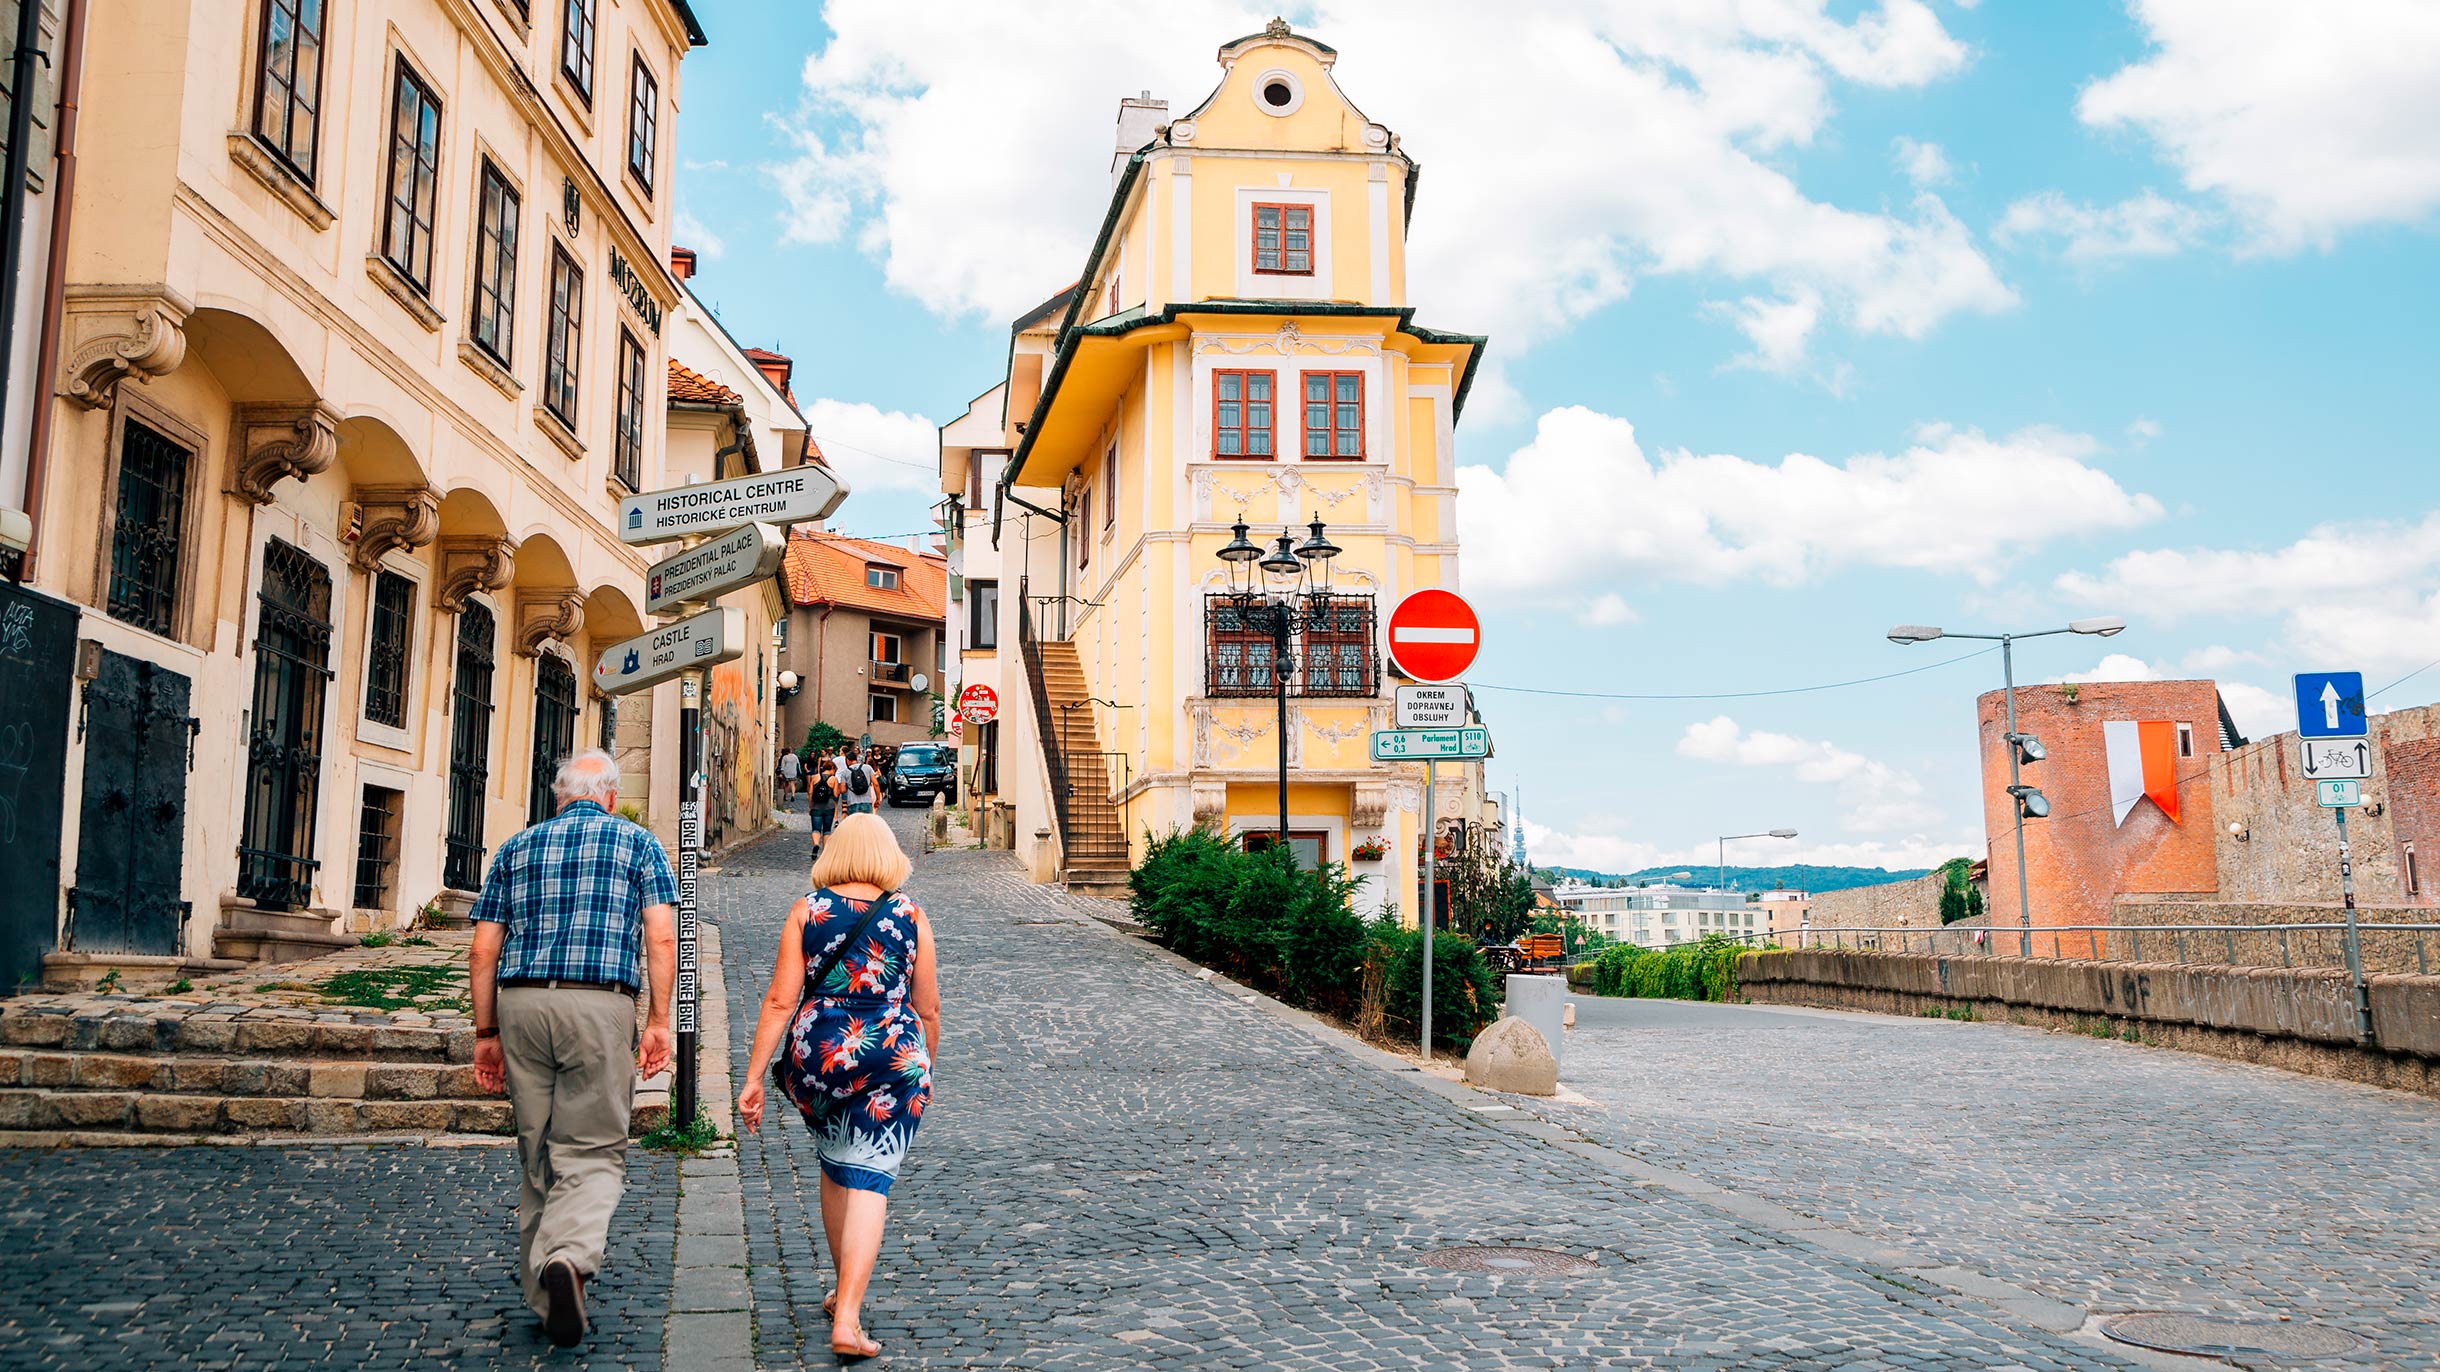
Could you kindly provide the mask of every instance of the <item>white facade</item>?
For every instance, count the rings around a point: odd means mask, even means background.
[[[1752,936],[1768,929],[1765,913],[1747,901],[1745,894],[1663,883],[1641,887],[1607,888],[1572,882],[1553,889],[1553,899],[1577,914],[1587,931],[1652,948],[1693,941],[1715,933],[1730,937]]]

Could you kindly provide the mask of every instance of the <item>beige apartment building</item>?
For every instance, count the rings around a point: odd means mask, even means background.
[[[291,957],[411,918],[424,901],[463,902],[500,839],[550,808],[548,777],[560,755],[609,738],[613,714],[588,686],[597,648],[643,631],[645,557],[609,531],[618,499],[663,479],[665,320],[681,296],[667,263],[679,63],[704,37],[685,0],[399,0],[380,6],[306,0],[89,0],[81,48],[82,127],[59,276],[60,326],[34,451],[27,581],[0,608],[0,692],[26,753],[9,796],[17,838],[0,879],[0,977],[110,964],[166,975],[183,959]]]
[[[784,569],[790,607],[787,663],[797,682],[782,704],[783,736],[789,746],[802,747],[814,722],[828,722],[849,739],[891,745],[933,738],[934,700],[945,677],[947,653],[943,622],[946,569],[943,555],[889,543],[800,530],[789,541]]]

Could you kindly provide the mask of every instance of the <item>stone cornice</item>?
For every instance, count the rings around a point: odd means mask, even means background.
[[[460,611],[471,596],[479,592],[498,592],[513,580],[515,542],[501,535],[448,536],[439,540],[441,551],[441,580],[434,599],[437,607],[448,614]]]
[[[182,362],[186,349],[185,323],[195,306],[167,285],[71,287],[66,291],[68,318],[62,329],[77,340],[69,346],[57,393],[88,409],[106,408],[114,399],[118,385],[129,376],[152,378],[166,375]]]
[[[370,569],[391,551],[412,551],[432,543],[438,531],[439,493],[426,486],[356,487],[355,495],[361,507],[362,528],[350,557],[357,567]]]
[[[253,505],[268,505],[274,498],[271,488],[286,477],[302,481],[329,469],[337,454],[337,424],[342,416],[328,405],[315,402],[304,404],[248,404],[237,407],[233,419],[239,442],[230,473],[229,493]]]

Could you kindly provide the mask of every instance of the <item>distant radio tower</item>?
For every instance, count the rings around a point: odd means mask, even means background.
[[[1522,787],[1520,782],[1515,791],[1514,812],[1511,817],[1513,861],[1519,868],[1528,867],[1528,860],[1523,818]]]

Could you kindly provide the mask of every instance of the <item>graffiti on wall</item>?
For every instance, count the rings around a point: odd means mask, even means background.
[[[747,663],[739,659],[713,668],[704,717],[703,754],[710,826],[721,832],[759,825],[767,803],[762,796],[765,782],[758,762],[764,728],[757,694],[749,687]]]

